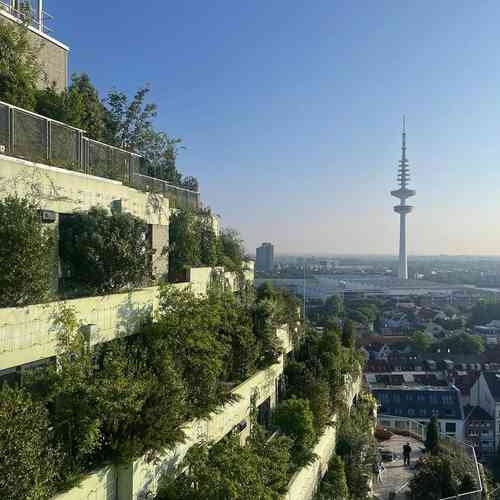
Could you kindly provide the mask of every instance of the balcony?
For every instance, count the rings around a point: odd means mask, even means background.
[[[85,131],[0,101],[0,153],[22,159],[54,166],[95,176],[119,181],[124,184],[140,190],[164,195],[170,202],[171,207],[190,207],[197,208],[199,204],[199,192],[174,185],[162,179],[149,176],[144,160],[140,155],[90,139],[85,135]]]
[[[50,34],[53,30],[47,27],[47,22],[52,20],[52,16],[43,10],[43,0],[37,0],[37,2],[14,0],[0,0],[0,10],[8,14],[13,18],[23,23],[26,23],[33,28],[43,33]]]

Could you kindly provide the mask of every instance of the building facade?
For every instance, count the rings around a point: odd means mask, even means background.
[[[256,249],[256,270],[262,272],[272,272],[274,265],[274,246],[268,242],[264,242],[261,246]]]

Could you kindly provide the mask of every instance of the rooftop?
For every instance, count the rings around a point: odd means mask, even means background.
[[[451,386],[443,387],[415,386],[409,387],[396,386],[394,387],[372,388],[372,392],[381,405],[380,413],[411,418],[424,418],[428,419],[435,415],[443,419],[459,420],[463,419],[463,411],[459,396],[459,391]]]
[[[483,372],[483,375],[491,393],[496,402],[500,402],[500,372]]]
[[[466,405],[464,409],[465,420],[494,420],[492,416],[482,408],[478,406],[474,406]]]

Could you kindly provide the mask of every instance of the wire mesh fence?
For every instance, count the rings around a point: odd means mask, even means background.
[[[86,137],[84,131],[8,104],[0,101],[0,153],[35,162],[44,163],[66,169],[118,181],[141,190],[162,194],[170,200],[172,208],[199,207],[199,192],[174,185],[164,180],[144,175],[143,157],[133,153]]]

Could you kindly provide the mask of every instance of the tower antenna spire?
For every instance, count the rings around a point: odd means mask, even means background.
[[[407,187],[410,180],[410,174],[408,160],[406,156],[406,122],[405,115],[403,115],[402,132],[402,154],[399,162],[397,180],[400,187],[396,190],[391,191],[391,195],[401,200],[400,203],[394,207],[394,211],[400,215],[400,231],[399,254],[399,260],[398,277],[405,280],[408,279],[406,243],[406,215],[412,211],[413,207],[406,204],[407,198],[413,196],[417,193]]]

